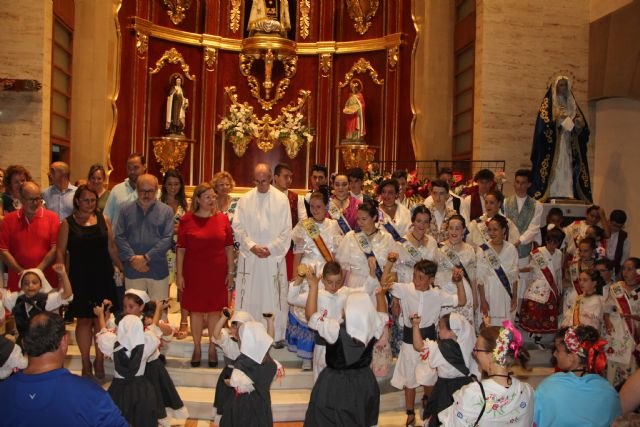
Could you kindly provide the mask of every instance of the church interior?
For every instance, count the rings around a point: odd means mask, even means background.
[[[640,0],[266,0],[265,17],[253,17],[252,0],[1,0],[0,16],[4,30],[0,32],[0,167],[21,163],[31,171],[34,180],[46,188],[50,162],[63,161],[70,165],[72,182],[84,178],[92,163],[105,164],[110,188],[127,178],[126,164],[129,153],[140,152],[147,158],[148,172],[158,176],[172,167],[180,171],[190,190],[222,170],[232,174],[239,195],[254,186],[254,165],[288,163],[293,171],[293,188],[301,194],[308,192],[312,164],[325,164],[330,173],[374,165],[382,172],[416,171],[420,179],[434,179],[438,166],[447,165],[465,181],[486,166],[504,175],[504,195],[513,195],[513,177],[517,169],[531,168],[532,148],[541,101],[559,76],[564,76],[590,130],[585,153],[592,200],[560,204],[569,216],[581,217],[588,203],[626,211],[629,240],[640,243],[640,180],[634,172],[640,161]],[[310,387],[302,372],[294,372],[280,386],[275,421],[300,422],[304,416],[296,392]],[[210,404],[207,386],[216,380],[184,370],[175,385],[196,390],[185,399],[194,418],[206,419]],[[389,393],[382,404],[388,414],[380,425],[403,425],[402,395]],[[183,341],[175,347],[170,357],[189,357],[189,349]],[[545,367],[535,367],[531,377],[549,375]]]

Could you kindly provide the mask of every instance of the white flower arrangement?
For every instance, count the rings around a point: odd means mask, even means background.
[[[297,112],[293,113],[285,111],[283,114],[283,119],[279,125],[272,132],[272,136],[274,139],[285,140],[289,140],[296,143],[305,143],[310,144],[313,140],[313,136],[310,128],[305,123],[306,118],[301,113]]]
[[[242,104],[232,104],[229,108],[229,112],[220,122],[217,127],[218,130],[223,131],[226,136],[230,138],[235,138],[252,137],[257,138],[259,134],[259,128],[254,118],[253,112],[253,108],[246,103]]]

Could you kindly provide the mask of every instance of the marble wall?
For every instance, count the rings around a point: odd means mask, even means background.
[[[507,176],[512,183],[515,170],[522,167],[529,167],[532,137],[537,111],[552,76],[564,69],[573,77],[573,91],[578,102],[588,118],[587,91],[590,3],[582,0],[552,1],[524,0],[477,0],[475,101],[473,158],[477,160],[507,160]],[[590,144],[589,161],[593,160],[594,147]],[[512,193],[511,185],[505,185],[505,193]]]
[[[30,170],[35,181],[48,186],[47,174],[50,157],[50,108],[51,74],[52,4],[51,0],[22,0],[18,2],[6,0],[1,0],[0,5],[0,20],[2,27],[0,34],[0,76],[4,78],[25,79],[35,79],[43,84],[40,92],[0,92],[0,166],[5,167],[12,163],[22,164]]]

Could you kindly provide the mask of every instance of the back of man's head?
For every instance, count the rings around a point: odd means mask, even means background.
[[[30,321],[27,332],[22,340],[22,347],[25,354],[31,357],[37,357],[47,353],[56,351],[59,348],[61,341],[65,334],[65,326],[63,318],[57,314],[46,312],[42,312],[33,317]]]

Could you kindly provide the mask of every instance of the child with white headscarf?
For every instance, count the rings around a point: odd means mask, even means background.
[[[119,323],[116,333],[110,331],[105,328],[104,309],[103,305],[94,308],[101,330],[96,336],[97,345],[103,353],[114,361],[114,378],[108,391],[114,402],[120,409],[124,417],[132,426],[141,427],[157,427],[160,417],[155,389],[151,383],[144,375],[148,359],[158,348],[160,341],[158,337],[162,334],[156,329],[161,313],[162,305],[158,304],[154,316],[153,323],[145,330],[141,319],[137,316],[129,314],[124,316]]]
[[[247,321],[240,327],[239,332],[241,353],[235,361],[234,366],[230,379],[225,381],[236,390],[235,396],[226,401],[220,423],[221,427],[270,427],[274,424],[271,407],[270,386],[278,370],[278,365],[269,354],[269,350],[273,342],[273,338],[267,331],[261,322],[253,321]]]
[[[20,284],[21,290],[17,292],[12,292],[4,288],[0,288],[0,298],[4,307],[12,313],[15,319],[17,329],[19,334],[18,343],[27,331],[29,319],[39,313],[45,311],[52,311],[57,309],[61,306],[69,303],[73,298],[73,292],[65,268],[63,264],[55,264],[51,267],[58,274],[59,282],[62,286],[58,291],[53,291],[52,287],[41,270],[36,268],[28,269],[24,270],[20,276]]]
[[[454,392],[472,381],[471,375],[479,375],[478,367],[472,356],[472,352],[476,339],[474,328],[464,316],[455,312],[443,315],[438,321],[438,340],[422,339],[419,328],[421,318],[417,316],[412,317],[413,331],[413,345],[415,350],[420,352],[421,360],[416,369],[416,379],[419,384],[434,383],[433,374],[438,373],[433,390],[426,403],[422,417],[425,421],[425,425],[434,426],[440,425],[437,415],[440,411],[450,406],[453,402],[452,396]]]
[[[308,427],[332,425],[342,425],[373,426],[378,424],[380,392],[376,379],[370,367],[374,345],[381,336],[388,319],[385,295],[379,288],[376,292],[377,312],[368,294],[360,292],[351,293],[346,299],[344,321],[326,317],[326,312],[318,312],[312,315],[309,321],[309,326],[316,330],[326,342],[326,360],[327,366],[320,374],[313,388],[305,419],[304,425]]]

